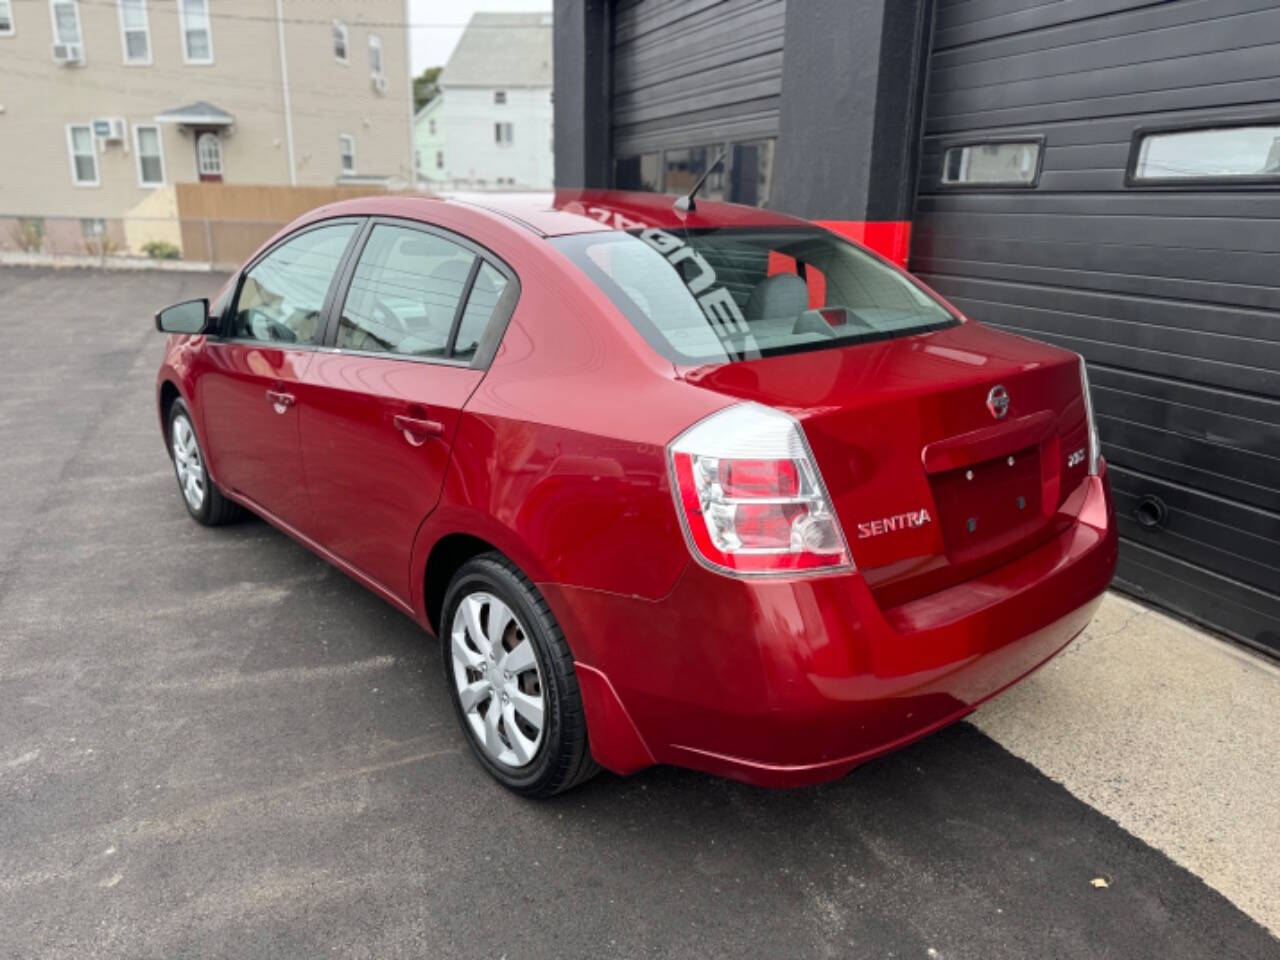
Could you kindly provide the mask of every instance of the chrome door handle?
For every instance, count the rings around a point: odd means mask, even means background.
[[[444,424],[438,421],[418,418],[403,415],[394,415],[393,424],[396,429],[400,431],[405,440],[413,446],[422,446],[428,438],[435,436],[442,436],[444,432]]]
[[[266,391],[266,396],[275,411],[280,414],[285,413],[296,401],[295,396],[289,393],[270,389]]]

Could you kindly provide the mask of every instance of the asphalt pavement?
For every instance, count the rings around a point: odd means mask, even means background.
[[[771,792],[666,767],[623,778],[605,775],[553,801],[523,801],[497,787],[470,756],[445,694],[436,643],[399,613],[260,520],[209,531],[191,523],[182,507],[156,424],[153,379],[163,344],[150,319],[156,306],[212,292],[220,278],[197,274],[0,268],[0,312],[4,330],[0,369],[0,957],[193,957],[540,957],[1277,958],[1280,941],[1203,881],[971,725],[961,724],[821,788]]]

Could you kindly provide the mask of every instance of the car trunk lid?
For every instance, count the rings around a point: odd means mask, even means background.
[[[1041,544],[1070,521],[1058,515],[1058,506],[1087,471],[1087,422],[1076,355],[968,322],[941,331],[836,349],[801,352],[681,371],[688,382],[734,397],[764,403],[789,412],[801,422],[858,567],[882,606],[893,606],[982,574]]]

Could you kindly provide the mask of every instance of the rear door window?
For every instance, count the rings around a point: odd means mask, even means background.
[[[375,225],[356,265],[340,317],[335,347],[340,349],[439,359],[447,355],[449,336],[477,256],[457,243],[419,230],[384,224]]]
[[[908,276],[828,231],[812,228],[725,228],[670,232],[652,228],[635,231],[573,235],[553,240],[611,299],[657,351],[677,363],[714,363],[841,346],[931,331],[959,322],[946,308]]]

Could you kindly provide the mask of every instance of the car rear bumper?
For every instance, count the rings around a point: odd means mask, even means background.
[[[1083,483],[1067,504],[1076,519],[1063,533],[1005,566],[973,580],[890,609],[881,609],[858,575],[751,581],[721,576],[692,563],[669,596],[655,602],[559,585],[542,585],[577,657],[593,753],[603,766],[626,773],[654,762],[671,763],[764,785],[791,786],[838,778],[860,763],[952,723],[1050,659],[1086,627],[1114,572],[1118,544],[1106,473]]]

